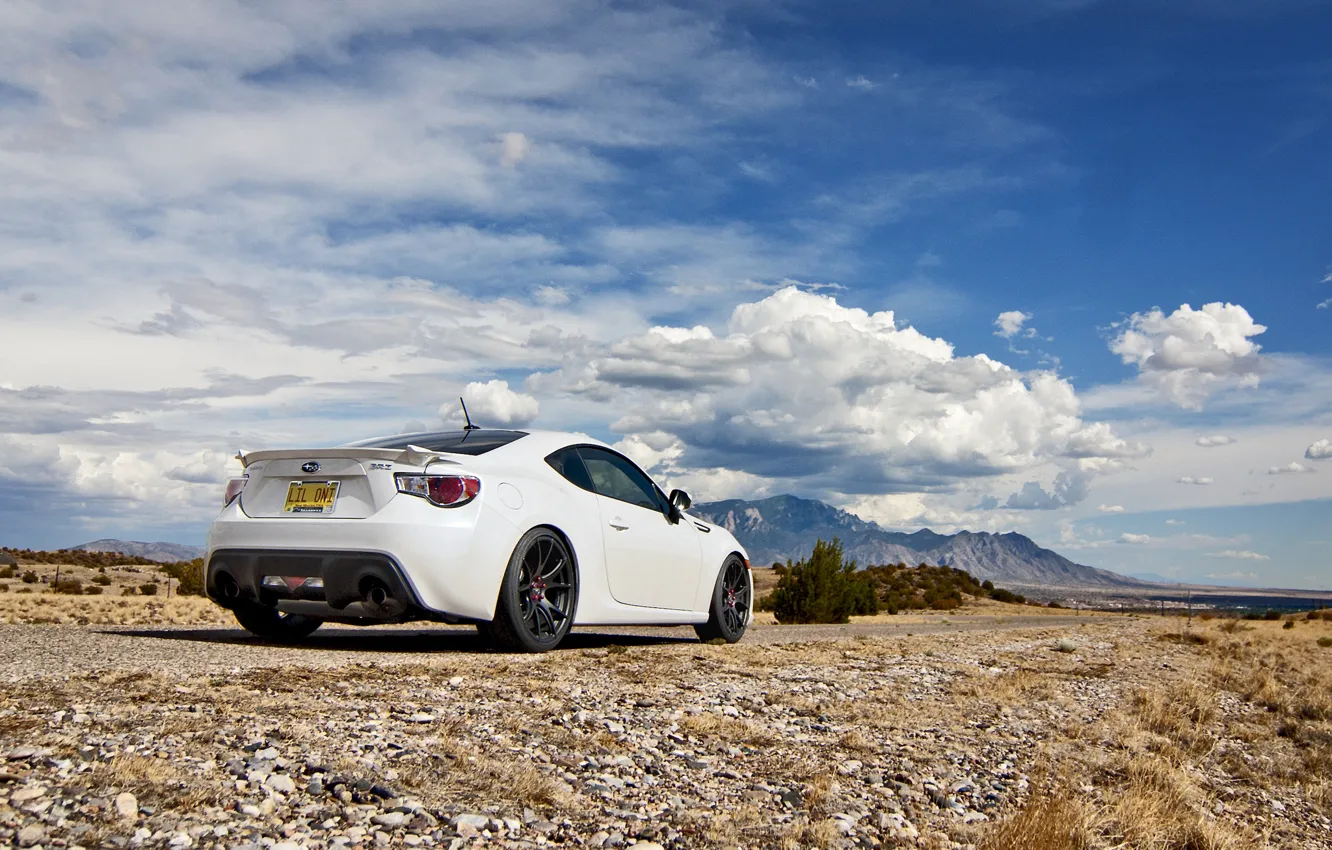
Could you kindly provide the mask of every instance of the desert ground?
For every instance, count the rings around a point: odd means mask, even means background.
[[[1251,622],[1051,613],[1006,617],[988,608],[828,627],[756,625],[738,646],[702,645],[685,629],[576,631],[566,648],[539,657],[489,653],[469,630],[456,628],[323,629],[301,647],[272,646],[247,637],[201,599],[55,598],[35,622],[4,606],[0,652],[0,842],[30,847],[321,848],[405,846],[707,847],[1146,848],[1193,850],[1332,847],[1332,621]],[[61,606],[127,602],[73,615]]]

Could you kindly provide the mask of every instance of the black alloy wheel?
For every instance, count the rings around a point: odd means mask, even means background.
[[[307,637],[322,625],[323,620],[315,617],[281,612],[276,607],[247,603],[233,608],[233,614],[242,627],[256,636],[270,640],[284,642],[293,642]]]
[[[535,528],[524,535],[515,548],[502,583],[494,619],[488,626],[480,628],[481,633],[503,649],[526,652],[543,652],[555,648],[567,634],[573,622],[578,598],[578,575],[572,554],[562,538],[549,528]]]
[[[695,630],[701,640],[707,642],[720,639],[728,643],[735,643],[743,637],[749,623],[752,586],[749,570],[738,556],[732,555],[727,560],[719,574],[714,590],[707,623],[696,625]]]

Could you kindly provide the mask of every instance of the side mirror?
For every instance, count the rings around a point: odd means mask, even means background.
[[[678,489],[673,489],[668,498],[669,504],[669,508],[667,512],[667,518],[673,524],[678,524],[682,518],[682,511],[689,508],[692,502],[689,496],[685,491]]]

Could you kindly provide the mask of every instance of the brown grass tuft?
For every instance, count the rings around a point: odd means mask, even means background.
[[[1092,845],[1092,835],[1087,814],[1076,802],[1066,798],[1046,794],[1031,800],[1015,814],[990,830],[978,846],[979,850],[1089,850]]]

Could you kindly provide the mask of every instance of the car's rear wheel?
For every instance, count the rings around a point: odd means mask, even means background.
[[[486,627],[479,627],[479,631],[502,649],[525,652],[543,652],[555,648],[567,634],[572,624],[578,599],[578,577],[572,554],[562,538],[550,528],[535,528],[523,536],[510,559],[500,591],[494,620]]]
[[[323,622],[320,618],[281,612],[276,607],[248,604],[234,608],[233,613],[239,623],[243,628],[259,637],[271,640],[287,642],[300,640],[312,634]]]
[[[706,642],[720,639],[728,643],[735,643],[743,637],[749,623],[752,584],[748,568],[738,556],[731,555],[725,562],[715,585],[707,623],[696,625],[695,630],[700,639]]]

